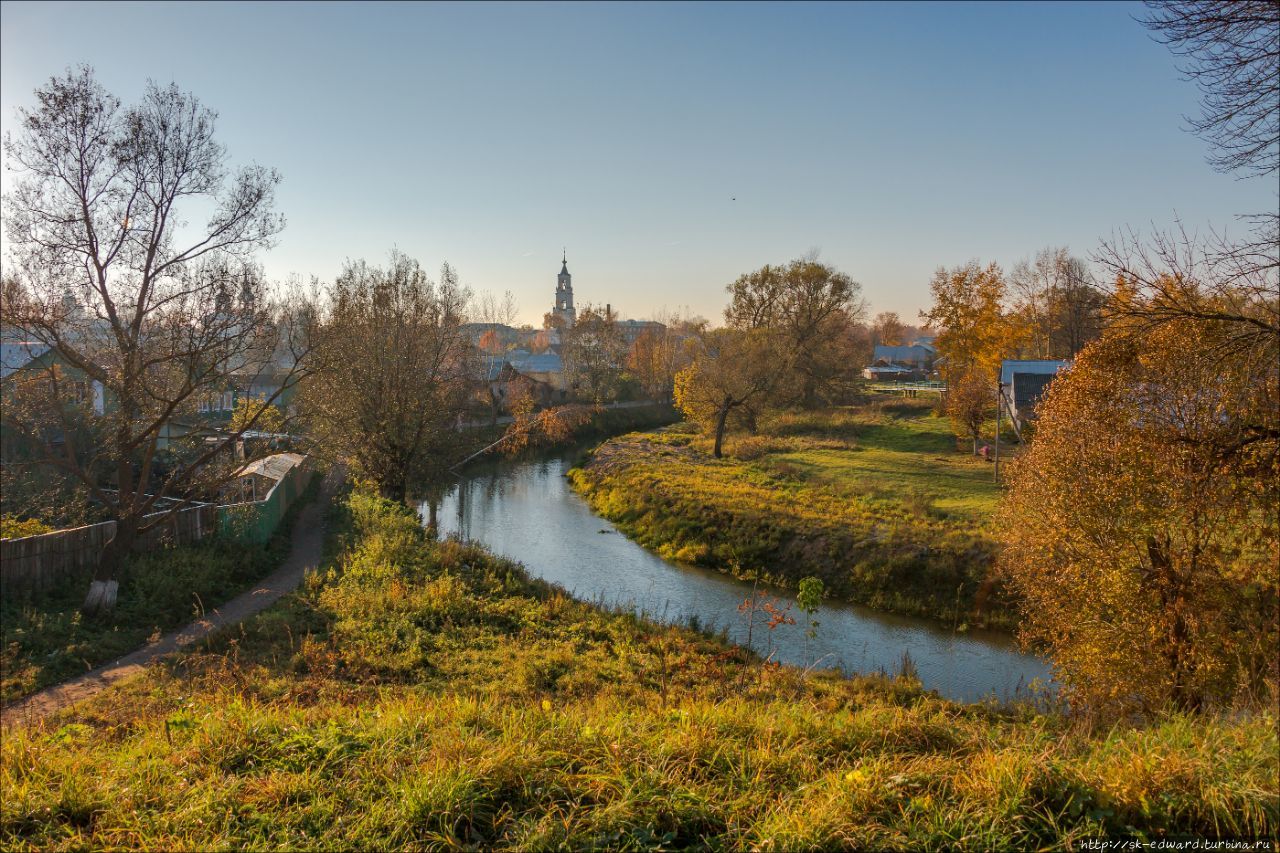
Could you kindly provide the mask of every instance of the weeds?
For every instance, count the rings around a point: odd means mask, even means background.
[[[1276,718],[1259,708],[1230,718],[1172,715],[1145,727],[1121,727],[1097,734],[1026,706],[958,705],[924,692],[907,678],[841,676],[772,666],[704,635],[580,603],[477,547],[427,540],[409,510],[357,493],[340,507],[332,563],[305,588],[249,623],[243,636],[226,637],[55,719],[7,732],[0,749],[0,845],[7,849],[151,848],[416,849],[1067,849],[1094,835],[1242,835],[1274,839],[1280,829]],[[743,670],[759,676],[737,686]],[[226,654],[234,638],[239,660]]]

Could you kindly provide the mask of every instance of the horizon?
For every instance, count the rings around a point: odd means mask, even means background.
[[[282,172],[276,207],[289,223],[274,249],[258,256],[271,280],[296,275],[332,280],[348,257],[380,264],[397,247],[433,273],[447,260],[475,292],[514,293],[521,323],[538,326],[551,305],[563,247],[579,304],[611,304],[624,317],[643,319],[674,310],[720,322],[729,282],[767,263],[784,263],[812,251],[862,284],[869,315],[890,310],[917,326],[934,270],[978,259],[1008,268],[1046,246],[1065,245],[1084,258],[1113,232],[1171,228],[1181,212],[1189,230],[1244,231],[1236,216],[1276,204],[1271,183],[1216,173],[1180,117],[1197,113],[1197,91],[1137,20],[1139,4],[794,4],[369,4],[192,4],[168,7],[162,22],[149,4],[3,3],[0,126],[13,131],[16,108],[31,106],[34,88],[76,63],[91,64],[105,87],[129,105],[148,80],[176,83],[219,113],[217,132],[234,165],[257,162]],[[249,60],[228,66],[220,61],[231,48]]]

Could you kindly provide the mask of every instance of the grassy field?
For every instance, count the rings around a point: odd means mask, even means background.
[[[995,550],[989,522],[998,496],[990,465],[958,450],[946,419],[935,417],[924,401],[883,401],[862,406],[772,415],[762,421],[759,435],[733,434],[727,442],[726,459],[712,458],[708,440],[688,425],[620,437],[602,445],[585,466],[570,473],[576,487],[600,513],[637,541],[669,558],[792,587],[804,576],[818,576],[834,596],[886,610],[933,617],[950,624],[1011,628],[1016,623],[1013,610],[991,572]]]
[[[510,849],[527,850],[1064,849],[1094,835],[1238,834],[1275,838],[1280,824],[1276,720],[1270,711],[1197,719],[1180,716],[1096,734],[1028,708],[954,704],[926,694],[910,679],[842,678],[768,666],[707,636],[593,608],[474,547],[426,542],[412,512],[357,494],[338,509],[332,568],[239,631],[55,720],[7,732],[0,747],[0,845],[5,849]]]
[[[118,605],[110,615],[87,618],[79,612],[90,578],[88,573],[41,594],[27,595],[6,592],[0,599],[0,701],[9,702],[87,671],[139,648],[152,636],[177,628],[233,597],[275,569],[288,552],[292,521],[300,507],[315,494],[322,476],[315,475],[300,501],[296,501],[270,543],[264,547],[217,538],[197,545],[133,555],[122,569]]]

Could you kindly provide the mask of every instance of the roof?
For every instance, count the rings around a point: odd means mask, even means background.
[[[931,346],[917,345],[875,345],[873,353],[873,361],[885,360],[891,362],[919,362],[924,361],[931,357],[935,351]]]
[[[45,353],[50,349],[46,344],[30,341],[17,341],[0,343],[0,379],[5,378]]]
[[[553,351],[536,355],[531,355],[519,360],[512,359],[508,360],[516,370],[522,373],[556,373],[563,372],[563,363],[561,357]]]
[[[1001,384],[1007,385],[1012,384],[1014,373],[1033,374],[1039,374],[1053,376],[1070,365],[1070,361],[1062,360],[1022,360],[1006,359],[1001,362],[1000,379]]]
[[[292,468],[300,464],[306,459],[304,455],[293,453],[279,453],[255,461],[244,466],[237,472],[237,476],[244,476],[255,475],[278,481],[284,477]]]

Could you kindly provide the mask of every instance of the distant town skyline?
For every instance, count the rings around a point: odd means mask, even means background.
[[[1124,3],[1034,4],[80,4],[0,3],[0,126],[8,133],[36,87],[80,62],[94,66],[102,84],[129,104],[150,79],[188,89],[220,114],[218,132],[234,164],[258,162],[283,173],[277,206],[289,222],[276,248],[260,257],[270,277],[334,277],[347,257],[383,263],[394,246],[434,271],[447,260],[473,290],[514,293],[522,321],[537,326],[552,304],[563,247],[579,305],[609,303],[627,318],[686,310],[719,322],[729,281],[766,263],[783,263],[812,251],[862,283],[871,312],[895,311],[915,325],[934,269],[978,258],[1008,267],[1048,245],[1066,245],[1083,257],[1118,229],[1169,228],[1180,216],[1190,229],[1244,230],[1235,216],[1276,207],[1275,182],[1218,174],[1205,162],[1206,145],[1185,129],[1181,116],[1197,114],[1198,92],[1178,74],[1171,54],[1132,19],[1143,7]]]

